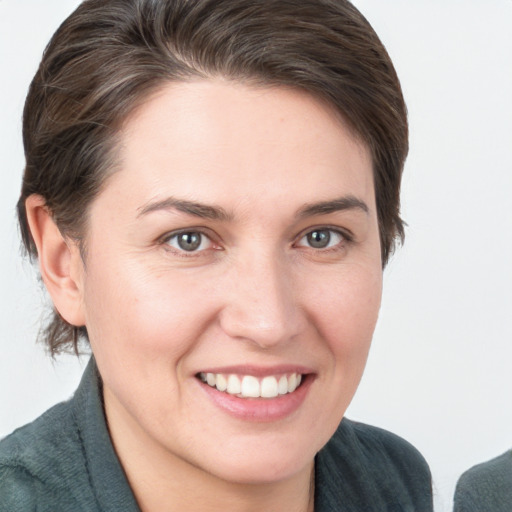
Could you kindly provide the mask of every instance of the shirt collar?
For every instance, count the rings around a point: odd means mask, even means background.
[[[90,483],[97,500],[100,509],[108,511],[119,510],[126,512],[140,512],[119,460],[115,452],[109,435],[103,406],[101,378],[96,365],[94,357],[91,357],[74,398],[74,412],[83,448]]]

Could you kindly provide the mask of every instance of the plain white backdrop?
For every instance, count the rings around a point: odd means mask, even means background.
[[[409,111],[411,138],[403,185],[403,215],[408,224],[405,246],[396,253],[386,271],[383,304],[365,376],[346,416],[386,428],[408,439],[423,452],[433,472],[436,512],[449,511],[456,479],[467,467],[500,454],[512,446],[512,0],[358,0],[356,4],[373,25],[389,51],[400,76]],[[24,163],[21,136],[21,114],[27,89],[48,39],[63,19],[79,3],[75,0],[0,0],[0,275],[0,438],[72,394],[87,360],[64,356],[53,362],[35,340],[46,300],[33,267],[21,258],[14,212]]]

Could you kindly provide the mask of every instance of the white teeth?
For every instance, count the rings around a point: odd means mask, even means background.
[[[257,378],[252,376],[244,376],[242,380],[241,389],[241,393],[242,397],[251,397],[255,398],[260,397],[260,386],[259,382]]]
[[[217,374],[216,377],[216,386],[219,391],[226,391],[227,389],[227,379],[221,374]]]
[[[288,391],[289,393],[294,392],[297,386],[297,378],[296,374],[292,374],[288,379]]]
[[[200,373],[199,376],[202,381],[220,391],[242,398],[275,398],[281,395],[294,392],[300,384],[302,380],[302,374],[293,373],[288,375],[274,376],[266,376],[261,379],[250,375],[240,376],[233,374],[227,375],[223,374],[205,373]]]
[[[278,388],[277,379],[272,376],[267,376],[269,377],[264,377],[261,383],[261,397],[269,398],[273,398],[278,396]]]
[[[288,380],[286,376],[282,376],[279,380],[278,387],[278,393],[281,395],[287,394],[288,392]]]
[[[235,375],[230,375],[228,378],[227,392],[230,394],[236,395],[241,393],[241,383],[239,378]]]

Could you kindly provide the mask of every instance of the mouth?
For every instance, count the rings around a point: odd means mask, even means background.
[[[252,375],[226,374],[220,373],[207,373],[201,372],[195,376],[204,383],[213,388],[219,391],[238,398],[264,398],[271,399],[293,393],[300,387],[306,376],[300,373],[295,372],[278,375],[268,375],[260,378]]]

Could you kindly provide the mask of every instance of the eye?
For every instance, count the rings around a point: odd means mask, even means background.
[[[338,246],[346,238],[341,233],[333,229],[319,228],[320,229],[315,229],[305,234],[299,241],[297,245],[302,246],[306,246],[315,249],[326,249]]]
[[[198,231],[185,231],[169,236],[165,241],[165,243],[174,249],[179,251],[192,252],[197,252],[211,248],[213,243],[209,237]]]

